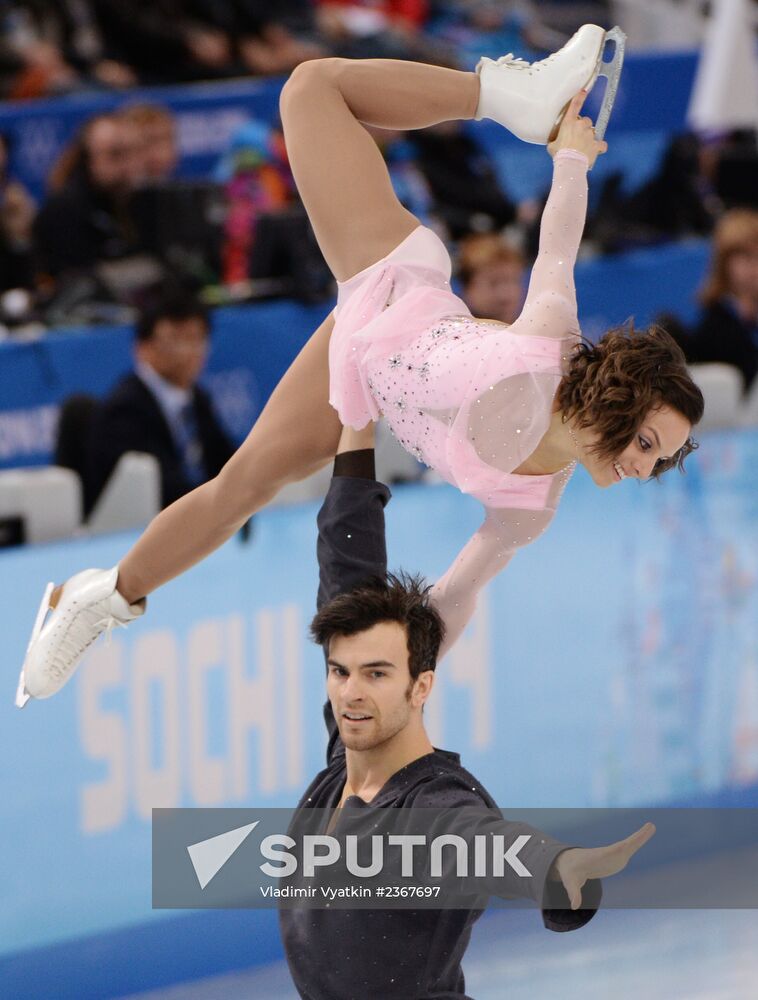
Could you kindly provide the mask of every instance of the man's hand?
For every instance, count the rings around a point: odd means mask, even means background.
[[[588,117],[579,117],[579,113],[588,93],[582,89],[571,101],[564,115],[555,139],[547,145],[547,151],[553,158],[558,151],[565,148],[575,150],[587,156],[591,168],[598,155],[607,151],[607,143],[596,139],[592,120]]]
[[[581,908],[582,896],[581,890],[587,880],[613,875],[624,869],[630,858],[657,832],[653,823],[646,823],[634,833],[625,839],[604,847],[594,848],[571,848],[564,851],[557,857],[549,873],[549,877],[562,882],[569,897],[571,909],[575,910]]]

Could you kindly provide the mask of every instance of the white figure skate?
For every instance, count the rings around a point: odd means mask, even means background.
[[[582,89],[590,90],[601,73],[607,78],[606,92],[596,128],[596,137],[603,138],[616,93],[623,60],[625,36],[618,27],[608,32],[596,25],[583,25],[559,51],[541,61],[530,63],[509,54],[495,61],[484,56],[476,67],[480,78],[480,98],[475,117],[495,120],[523,141],[545,145],[554,138],[569,102]],[[609,63],[602,62],[607,41],[615,42],[615,55]]]
[[[37,614],[19,679],[15,701],[16,707],[23,708],[30,698],[48,698],[57,692],[72,676],[84,652],[104,631],[127,624],[144,613],[146,600],[130,605],[116,590],[118,567],[108,570],[91,569],[78,574],[66,582],[55,606],[51,606],[54,584],[48,584]]]

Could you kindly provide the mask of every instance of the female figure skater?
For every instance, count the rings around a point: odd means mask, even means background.
[[[316,331],[279,384],[245,442],[219,475],[160,513],[116,569],[84,571],[44,595],[19,683],[17,703],[54,694],[72,674],[82,653],[109,625],[126,623],[144,612],[145,596],[216,549],[287,483],[309,475],[333,456],[343,423],[359,428],[382,414],[405,446],[460,489],[481,499],[486,511],[485,521],[434,590],[447,630],[446,650],[462,631],[483,585],[548,525],[574,464],[583,463],[598,485],[654,475],[680,463],[693,446],[689,432],[702,414],[702,396],[688,377],[681,352],[665,334],[609,332],[596,347],[580,342],[572,270],[585,220],[588,169],[605,147],[578,111],[599,70],[606,33],[587,24],[555,55],[531,65],[509,56],[495,62],[483,59],[476,74],[399,61],[326,59],[303,63],[290,77],[281,94],[281,113],[292,170],[322,251],[340,286],[336,311]],[[511,327],[474,319],[449,287],[450,261],[443,244],[396,200],[381,156],[362,124],[393,129],[414,129],[449,120],[491,117],[526,141],[547,143],[562,121],[548,149],[554,159],[554,179],[542,222],[540,249],[522,314]]]

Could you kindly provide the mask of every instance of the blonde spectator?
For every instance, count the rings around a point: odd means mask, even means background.
[[[520,251],[497,234],[477,234],[466,237],[461,241],[458,258],[458,272],[462,285],[462,297],[474,315],[510,324],[514,322],[520,313],[524,297],[525,261]]]
[[[758,212],[748,209],[734,209],[724,214],[714,232],[711,266],[700,296],[703,310],[688,352],[688,359],[694,362],[719,362],[734,365],[742,374],[745,392],[749,390],[758,374]]]

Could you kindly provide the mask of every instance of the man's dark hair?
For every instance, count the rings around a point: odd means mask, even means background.
[[[149,293],[140,311],[135,330],[136,341],[143,342],[148,340],[153,336],[157,323],[165,319],[180,321],[191,319],[200,319],[204,324],[208,333],[210,333],[210,312],[193,291],[180,285],[159,286]]]
[[[409,660],[409,671],[414,681],[421,672],[435,669],[440,646],[446,632],[443,620],[430,598],[430,587],[419,574],[414,576],[401,572],[396,575],[388,572],[384,577],[371,577],[351,591],[339,595],[323,606],[312,620],[310,630],[311,638],[328,652],[330,640],[336,636],[351,636],[368,630],[379,623],[395,622],[405,627]]]

